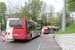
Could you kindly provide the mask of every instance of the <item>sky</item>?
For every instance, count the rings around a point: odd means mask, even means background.
[[[63,1],[61,0],[41,0],[45,2],[46,2],[47,5],[51,4],[54,5],[55,9],[55,12],[57,12],[61,10],[62,10],[63,5]],[[9,0],[0,0],[1,1],[6,3],[6,5],[9,3],[7,1]],[[25,1],[23,0],[19,1],[19,0],[14,0],[16,3],[18,1],[18,3],[22,1],[23,2]],[[24,5],[23,3],[21,4]]]
[[[61,10],[62,10],[63,5],[63,1],[61,0],[42,0],[47,3],[47,5],[51,4],[54,5],[55,9],[55,12],[57,12]]]

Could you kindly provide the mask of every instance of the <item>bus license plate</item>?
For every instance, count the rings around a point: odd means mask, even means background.
[[[15,34],[13,35],[17,35],[19,34]]]

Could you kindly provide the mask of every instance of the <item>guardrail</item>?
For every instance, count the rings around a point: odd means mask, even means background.
[[[63,50],[75,50],[75,33],[71,34],[57,34],[55,35],[55,39],[58,44],[62,49]]]

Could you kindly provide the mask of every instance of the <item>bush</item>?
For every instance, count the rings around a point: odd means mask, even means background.
[[[6,29],[6,25],[3,25],[3,31],[7,30]]]

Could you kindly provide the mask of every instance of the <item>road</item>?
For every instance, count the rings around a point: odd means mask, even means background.
[[[3,31],[0,31],[0,36],[2,32]]]
[[[41,36],[33,39],[30,41],[25,41],[27,40],[23,41],[18,41],[10,40],[6,40],[5,42],[1,42],[0,40],[0,50],[61,50],[61,49],[57,44],[53,38],[53,34],[41,34]]]

